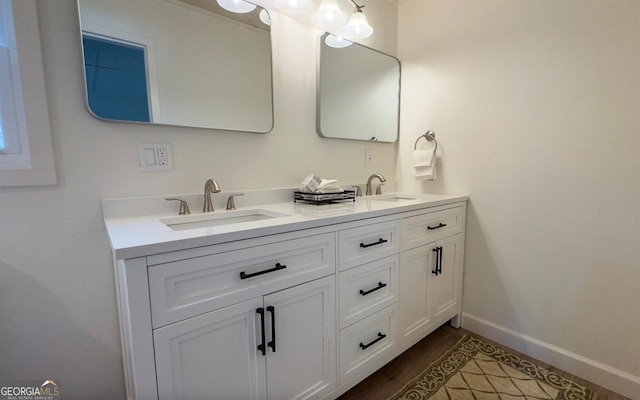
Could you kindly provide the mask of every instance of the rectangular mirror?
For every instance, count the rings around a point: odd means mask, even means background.
[[[244,13],[227,12],[214,0],[78,0],[84,59],[87,102],[90,112],[98,118],[105,120],[207,128],[265,133],[270,131],[273,126],[272,64],[269,14],[261,6]]]
[[[396,58],[359,44],[343,41],[335,43],[335,36],[326,33],[320,37],[320,47],[318,67],[317,108],[316,124],[318,134],[323,137],[372,141],[393,142],[397,140],[399,127],[400,84],[400,61]],[[338,46],[347,44],[347,47],[331,47]]]

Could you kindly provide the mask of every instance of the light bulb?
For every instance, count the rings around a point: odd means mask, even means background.
[[[344,29],[346,36],[353,38],[359,39],[368,37],[373,34],[373,29],[368,23],[366,17],[363,12],[359,8],[351,16],[347,24]]]
[[[268,26],[272,25],[271,24],[271,19],[269,13],[264,9],[262,9],[259,14],[259,18],[261,22]]]
[[[250,3],[244,0],[216,0],[219,5],[224,9],[231,12],[238,13],[247,13],[251,12],[256,9],[256,5]]]
[[[338,5],[336,0],[323,0],[319,7],[317,12],[313,19],[315,24],[321,27],[334,27],[339,26],[345,23],[347,19],[347,16]]]
[[[339,36],[337,36],[332,34],[328,34],[325,39],[325,44],[330,47],[335,48],[344,48],[349,46],[353,44],[354,43]]]
[[[275,4],[277,8],[284,12],[291,14],[301,14],[305,13],[309,11],[313,8],[313,4],[312,0],[275,0]]]

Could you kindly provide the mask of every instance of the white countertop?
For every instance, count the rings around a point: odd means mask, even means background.
[[[116,259],[125,259],[178,250],[292,231],[342,223],[421,209],[427,207],[433,207],[469,199],[464,195],[418,194],[408,193],[393,193],[379,196],[370,196],[358,197],[355,202],[349,201],[331,204],[318,205],[299,202],[289,202],[238,207],[236,211],[249,210],[263,210],[270,212],[287,214],[287,216],[254,221],[176,231],[164,224],[161,220],[168,217],[179,218],[176,214],[148,215],[139,217],[105,218],[105,224]],[[214,213],[219,214],[235,212],[217,208]],[[414,199],[398,199],[383,201],[396,196],[410,197]],[[186,218],[204,214],[194,212]]]

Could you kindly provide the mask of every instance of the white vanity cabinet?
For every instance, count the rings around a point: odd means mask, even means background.
[[[463,206],[458,205],[455,207],[428,213],[412,215],[402,219],[402,240],[400,294],[400,309],[399,326],[401,347],[406,349],[421,339],[440,325],[453,318],[452,324],[458,328],[461,311],[463,263],[464,252],[463,237],[465,210]]]
[[[126,357],[128,398],[141,399],[317,399],[333,391],[337,384],[336,304],[335,283],[336,255],[335,232],[325,229],[321,231],[309,229],[299,233],[275,235],[159,254],[118,262],[120,315]]]
[[[261,222],[260,228],[203,230],[186,238],[159,226],[154,240],[143,236],[153,231],[154,221],[140,227],[140,219],[116,220],[107,225],[114,250],[117,295],[128,399],[154,399],[333,400],[447,321],[460,326],[466,196],[428,195],[426,199],[404,199],[396,204],[369,197],[347,206],[282,205],[286,214],[300,211],[287,222]],[[324,217],[322,211],[335,211],[341,215]]]

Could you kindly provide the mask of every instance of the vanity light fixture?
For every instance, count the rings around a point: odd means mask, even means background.
[[[328,34],[325,39],[325,44],[330,47],[335,48],[345,48],[353,44],[354,43],[339,36],[337,36],[332,34]]]
[[[216,0],[218,4],[224,9],[231,12],[238,13],[247,13],[251,12],[256,9],[256,5],[250,3],[244,0]]]
[[[373,29],[368,23],[366,17],[363,12],[364,5],[359,5],[353,0],[351,0],[356,7],[356,11],[352,14],[343,30],[346,36],[350,38],[360,39],[368,37],[373,34]]]
[[[342,10],[338,4],[336,0],[322,0],[322,1],[316,14],[313,19],[314,23],[319,26],[324,28],[335,27],[342,25],[347,21],[347,16]]]
[[[305,13],[309,11],[313,8],[313,0],[275,0],[275,4],[278,9],[284,12],[291,14],[301,14]]]
[[[259,18],[261,22],[268,26],[272,25],[271,24],[271,19],[269,13],[264,9],[262,9],[259,14]]]

